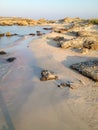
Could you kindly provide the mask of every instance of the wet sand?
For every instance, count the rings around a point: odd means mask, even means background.
[[[4,108],[0,108],[1,112],[0,113],[0,125],[1,130],[5,127],[11,130],[28,130],[26,129],[33,130],[66,130],[98,130],[98,87],[95,86],[95,82],[84,76],[70,69],[69,67],[71,64],[92,59],[92,57],[97,58],[98,52],[90,53],[85,55],[74,51],[71,49],[64,49],[58,48],[52,40],[46,37],[53,37],[59,35],[53,32],[34,40],[30,41],[29,47],[25,46],[19,47],[23,42],[22,40],[15,49],[10,49],[10,56],[14,56],[17,58],[14,62],[10,64],[10,68],[8,72],[0,81],[0,88],[1,98],[0,105],[5,104]],[[55,72],[59,76],[59,80],[55,80],[43,82],[40,81],[40,73],[42,69],[47,69]],[[68,80],[74,81],[81,80],[83,83],[82,87],[76,89],[64,88],[58,88],[57,85],[60,81],[65,81]],[[5,115],[2,113],[6,111]],[[73,36],[67,36],[70,38]],[[8,119],[9,117],[9,123]]]

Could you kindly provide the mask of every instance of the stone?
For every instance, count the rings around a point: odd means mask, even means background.
[[[58,85],[58,87],[62,88],[67,87],[72,88],[70,89],[74,89],[79,87],[84,84],[81,83],[83,82],[79,80],[77,81],[73,81],[75,82],[69,81],[63,82]]]
[[[35,34],[33,33],[31,33],[28,35],[35,36]]]
[[[66,49],[71,47],[72,48],[82,48],[83,44],[83,39],[81,38],[74,38],[72,39],[67,39],[62,43],[61,44],[61,48],[62,48]]]
[[[54,28],[42,28],[45,30],[52,30]]]
[[[98,41],[97,43],[96,39],[93,38],[93,39],[88,38],[84,41],[83,46],[85,48],[91,49],[94,50],[98,50]]]
[[[11,58],[6,59],[6,61],[11,62],[13,62],[16,58],[15,57],[11,57]]]
[[[37,31],[36,30],[37,36],[42,36],[44,34],[39,31]]]
[[[80,73],[89,78],[90,78],[95,81],[98,81],[98,60],[94,60],[90,61],[78,63],[71,65],[71,68],[78,71]]]
[[[55,72],[51,72],[47,70],[42,70],[41,75],[40,81],[41,80],[42,81],[53,80],[56,79],[54,80],[58,79],[58,75],[57,77],[54,73]]]
[[[15,33],[16,34],[11,34],[10,32],[6,32],[6,36],[8,37],[13,36],[19,35]]]
[[[5,35],[6,34],[2,33],[1,32],[0,37],[4,37]]]
[[[5,52],[5,51],[0,51],[0,55],[8,54]]]

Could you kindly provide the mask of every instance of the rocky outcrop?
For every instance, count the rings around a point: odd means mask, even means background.
[[[77,35],[77,37],[70,39],[66,39],[63,37],[58,36],[52,39],[55,41],[56,41],[58,46],[65,49],[70,48],[74,48],[81,49],[83,53],[84,50],[86,50],[86,52],[88,52],[87,49],[90,50],[98,50],[98,39],[95,32],[94,34],[92,33],[88,33],[88,35],[85,31],[85,33],[83,32],[84,35],[79,36],[78,33],[79,32],[72,32],[76,37]]]
[[[78,63],[71,65],[71,68],[76,70],[80,73],[94,80],[94,81],[98,81],[98,60],[92,60],[94,61],[90,61]]]
[[[62,48],[66,49],[71,47],[72,48],[82,48],[83,43],[83,39],[81,38],[74,38],[72,39],[68,39],[62,43],[63,42],[59,43],[61,47]]]
[[[58,79],[58,76],[55,75],[54,72],[53,72],[46,70],[42,70],[41,75],[41,76],[40,80],[43,81],[51,80]]]
[[[98,50],[98,41],[94,38],[93,37],[91,38],[88,37],[88,39],[87,37],[83,44],[83,48],[91,49],[94,50]]]
[[[71,18],[67,17],[58,21],[68,23],[78,22],[82,20],[79,18]]]
[[[77,36],[83,37],[87,37],[92,35],[92,32],[86,31],[78,31],[77,34]]]

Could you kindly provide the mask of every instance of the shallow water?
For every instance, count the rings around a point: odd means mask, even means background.
[[[32,77],[37,74],[38,69],[36,65],[36,59],[35,59],[33,54],[29,48],[28,49],[29,44],[33,39],[38,38],[37,36],[33,37],[32,36],[28,36],[29,33],[36,33],[36,31],[40,31],[43,33],[47,33],[50,31],[46,31],[41,27],[36,26],[34,27],[30,27],[12,26],[0,26],[0,33],[5,33],[8,31],[12,33],[16,33],[20,35],[24,35],[21,37],[20,36],[4,37],[0,38],[0,49],[4,49],[7,53],[6,55],[0,55],[0,130],[15,130],[17,126],[15,122],[15,121],[17,118],[17,112],[18,114],[20,110],[24,103],[27,99],[29,95],[32,91],[33,87],[32,86]],[[16,59],[14,62],[10,63],[9,63],[5,60],[10,57],[16,57]],[[36,73],[35,71],[36,69]]]
[[[36,31],[40,31],[44,33],[50,32],[43,29],[45,27],[50,27],[48,26],[42,26],[44,27],[40,26],[17,26],[13,25],[15,26],[0,26],[0,33],[4,33],[9,32],[13,34],[15,33],[18,34],[23,35],[27,35],[31,33],[35,33],[36,35]]]
[[[43,33],[48,33],[51,31],[47,31],[42,28],[44,27],[36,26],[31,27],[33,26],[0,26],[0,33],[4,33],[9,32],[12,34],[18,34],[18,35],[10,37],[5,37],[7,36],[1,37],[0,38],[0,49],[6,48],[12,45],[18,40],[19,40],[24,37],[32,33],[36,34],[36,31],[39,31]],[[44,26],[47,27],[49,26]]]

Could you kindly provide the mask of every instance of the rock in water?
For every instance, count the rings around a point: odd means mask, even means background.
[[[17,58],[13,57],[10,57],[12,58],[8,58],[7,60],[8,62],[12,62]]]
[[[98,81],[98,60],[92,60],[94,61],[90,61],[78,63],[71,65],[71,68],[76,70],[80,73],[94,80],[94,81]]]
[[[42,70],[41,75],[41,76],[40,80],[43,81],[51,80],[56,79],[59,77],[55,75],[54,72],[51,72],[47,70]]]
[[[4,51],[0,51],[0,55],[3,55],[7,53]]]

